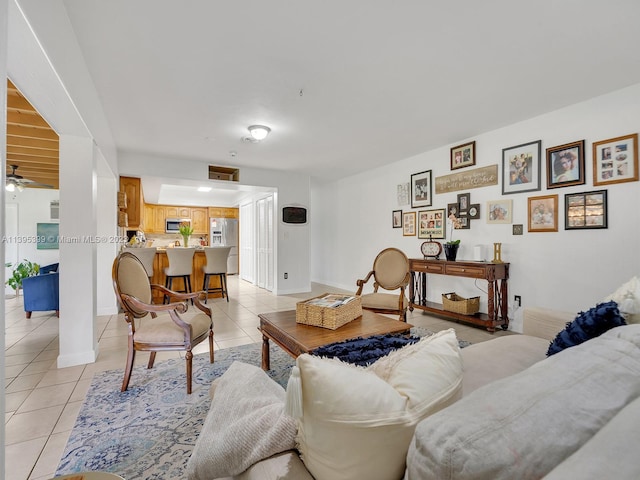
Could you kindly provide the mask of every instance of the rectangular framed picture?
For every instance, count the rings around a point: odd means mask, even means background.
[[[502,160],[502,194],[510,194],[541,190],[541,140],[532,142],[503,149]]]
[[[418,211],[418,238],[424,239],[428,238],[439,239],[444,239],[446,232],[446,224],[445,209],[431,209],[431,210]]]
[[[392,213],[392,227],[395,228],[402,228],[402,210],[394,210]]]
[[[545,195],[547,196],[528,197],[528,232],[558,232],[558,195]]]
[[[500,199],[500,200],[487,201],[487,224],[510,224],[512,221],[513,201],[509,199]]]
[[[466,215],[470,207],[470,193],[466,193],[464,194],[458,194],[457,197],[458,206],[459,214],[462,215]]]
[[[411,207],[416,208],[428,206],[432,206],[432,170],[422,172],[411,175]]]
[[[475,165],[475,141],[474,141],[451,148],[450,153],[451,170],[462,168]]]
[[[397,185],[397,196],[398,206],[402,206],[409,205],[409,182]]]
[[[403,231],[403,236],[416,236],[416,212],[403,212],[403,223],[402,227]]]
[[[593,143],[593,163],[594,179],[593,183],[595,186],[602,185],[634,181],[638,181],[638,133],[629,135],[618,137]]]
[[[36,228],[36,233],[37,237],[36,242],[36,249],[39,250],[59,249],[59,223],[37,223]]]
[[[584,140],[578,141],[546,149],[547,177],[547,189],[585,184]]]
[[[607,190],[596,191],[568,194],[565,195],[565,230],[580,229],[592,229],[607,228]]]

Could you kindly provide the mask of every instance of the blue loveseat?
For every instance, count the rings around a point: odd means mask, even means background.
[[[53,264],[41,267],[38,275],[23,279],[22,284],[24,304],[24,309],[26,313],[26,318],[31,318],[32,311],[55,311],[58,318],[59,316],[59,282],[58,263]]]

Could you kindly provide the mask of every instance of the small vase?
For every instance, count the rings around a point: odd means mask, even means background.
[[[183,247],[188,247],[189,240],[189,236],[188,235],[184,235],[186,236],[183,236]]]
[[[449,261],[455,261],[456,259],[457,253],[459,246],[459,244],[445,244],[443,245],[444,249],[446,258]]]

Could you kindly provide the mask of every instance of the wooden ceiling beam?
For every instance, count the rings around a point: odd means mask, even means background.
[[[17,88],[7,78],[6,143],[6,170],[8,174],[12,173],[11,165],[18,166],[16,174],[34,182],[50,185],[57,189],[59,188],[59,138],[57,134]]]
[[[45,120],[40,116],[26,113],[11,111],[7,111],[7,124],[10,125],[26,126],[43,129],[51,130],[51,128]]]
[[[58,140],[58,136],[53,130],[49,130],[38,128],[31,127],[27,126],[20,126],[9,124],[7,126],[7,134],[9,135],[28,138],[32,138],[50,140]]]
[[[23,97],[19,95],[7,95],[7,110],[30,112],[38,114],[34,107]]]
[[[57,160],[53,160],[41,157],[31,157],[24,155],[12,155],[7,152],[7,164],[10,165],[28,164],[31,165],[41,165],[44,167],[55,168],[59,168]]]
[[[25,147],[35,149],[54,150],[58,152],[59,150],[59,140],[57,139],[53,140],[49,139],[37,139],[25,137],[11,135],[7,135],[7,147]]]
[[[58,164],[59,153],[59,149],[44,149],[24,147],[12,146],[7,145],[7,154],[27,155],[35,157],[41,157],[54,159]]]

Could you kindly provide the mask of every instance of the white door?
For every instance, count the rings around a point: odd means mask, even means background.
[[[240,219],[239,223],[240,233],[240,277],[244,280],[253,283],[255,267],[254,256],[255,252],[254,245],[255,232],[254,227],[254,207],[252,203],[248,203],[240,206]]]
[[[273,194],[256,202],[257,255],[256,270],[257,279],[256,283],[259,287],[272,291],[274,287],[274,255],[273,251],[274,241],[274,232],[273,221],[274,203]]]
[[[265,212],[266,217],[265,221],[266,239],[265,245],[266,269],[265,288],[270,291],[273,291],[274,287],[274,225],[273,221],[274,213],[274,200],[272,195],[266,199]]]

